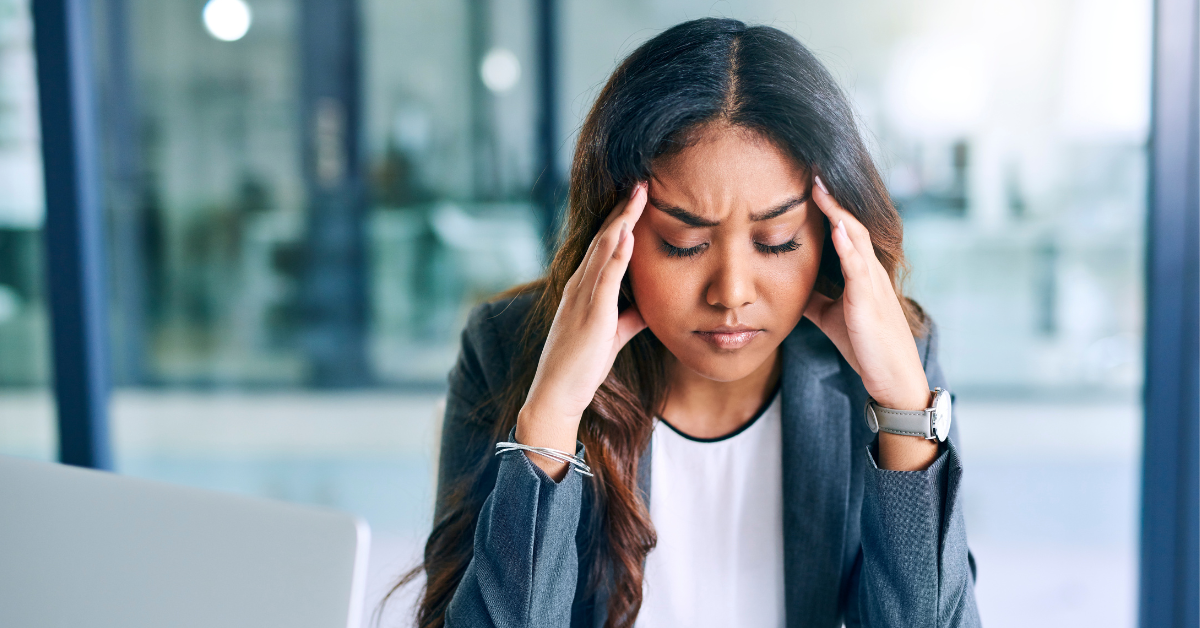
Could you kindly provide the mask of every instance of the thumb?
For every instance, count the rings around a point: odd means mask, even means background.
[[[617,323],[617,343],[615,349],[618,351],[626,345],[628,341],[647,327],[636,304],[633,304],[619,315]]]
[[[805,308],[803,316],[816,324],[818,328],[823,329],[823,322],[832,307],[835,305],[836,301],[814,290]]]
[[[855,353],[850,338],[844,315],[844,298],[832,299],[824,295],[814,292],[804,312],[804,316],[814,323],[829,339],[856,372],[860,372]]]

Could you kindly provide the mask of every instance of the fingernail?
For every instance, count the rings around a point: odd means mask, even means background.
[[[820,175],[814,176],[814,182],[820,189],[824,194],[828,195],[829,191],[819,176]]]
[[[838,225],[837,223],[837,228],[841,234],[845,237],[848,237],[846,231],[844,224],[842,220],[839,220]]]
[[[619,235],[618,244],[622,244],[627,235],[627,223],[623,221]]]

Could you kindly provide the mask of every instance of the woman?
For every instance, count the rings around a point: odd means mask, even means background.
[[[902,225],[856,128],[849,104],[819,62],[796,40],[775,29],[706,18],[678,25],[638,47],[615,71],[586,119],[574,156],[566,237],[544,278],[474,310],[464,334],[460,359],[450,376],[434,527],[425,551],[426,588],[418,612],[421,626],[907,626],[977,626],[978,621],[958,488],[962,469],[952,440],[883,432],[877,438],[860,413],[871,397],[881,418],[890,410],[923,411],[942,382],[932,325],[899,288]]]

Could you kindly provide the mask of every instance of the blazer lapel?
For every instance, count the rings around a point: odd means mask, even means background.
[[[808,320],[804,318],[782,344],[782,448],[786,618],[788,627],[837,626],[840,585],[842,578],[852,468],[851,451],[851,401],[841,387],[842,358],[833,343]]]

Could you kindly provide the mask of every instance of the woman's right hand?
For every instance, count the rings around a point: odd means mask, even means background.
[[[574,454],[580,418],[613,366],[617,353],[634,336],[647,327],[635,304],[618,313],[620,286],[632,254],[634,243],[633,229],[647,202],[646,183],[638,183],[625,204],[614,209],[593,239],[580,265],[568,281],[539,360],[537,370],[526,401],[518,416],[516,431],[517,441],[526,445],[552,448]],[[530,459],[557,482],[565,476],[569,465],[527,452]]]

